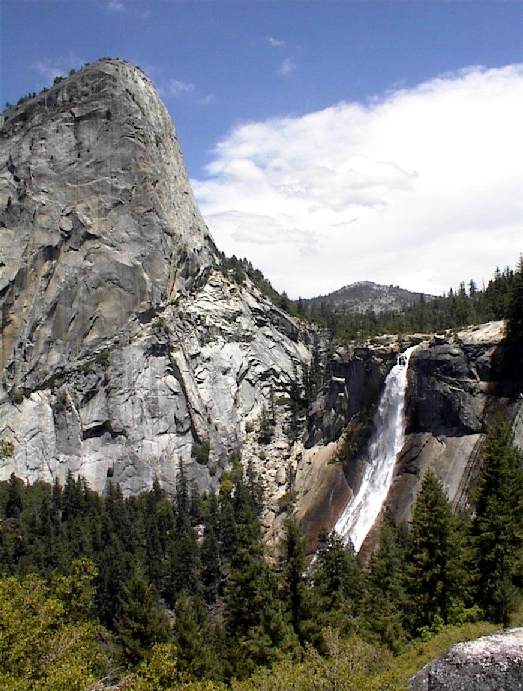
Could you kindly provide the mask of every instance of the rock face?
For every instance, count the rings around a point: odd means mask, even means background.
[[[47,91],[0,115],[0,295],[1,317],[0,450],[0,480],[14,473],[28,481],[62,479],[68,471],[83,475],[94,489],[102,490],[110,477],[128,494],[150,486],[155,476],[171,491],[180,460],[202,490],[216,485],[232,454],[241,448],[244,461],[252,461],[266,482],[268,507],[264,520],[267,536],[275,540],[283,518],[290,477],[294,477],[299,511],[310,534],[332,526],[360,480],[364,455],[343,467],[335,462],[350,421],[368,418],[398,351],[424,339],[419,335],[400,345],[394,337],[381,337],[370,345],[339,350],[329,359],[324,387],[309,411],[306,435],[288,434],[293,420],[290,399],[311,361],[311,343],[318,345],[318,335],[273,305],[248,278],[239,286],[223,265],[194,201],[171,119],[149,79],[141,70],[119,60],[102,60],[80,70]],[[436,339],[413,357],[408,406],[408,433],[388,502],[399,521],[407,519],[424,471],[433,466],[443,480],[456,506],[465,501],[468,482],[475,474],[489,409],[503,407],[514,417],[514,436],[523,446],[523,412],[518,397],[523,388],[523,356],[503,343],[500,323]],[[272,439],[260,440],[260,421],[264,407],[275,415]],[[380,290],[390,303],[390,289],[360,283],[355,292]]]
[[[215,262],[215,249],[193,199],[171,120],[149,79],[140,70],[119,61],[102,61],[87,67],[36,98],[8,111],[2,124],[0,144],[0,251],[3,263],[0,281],[2,301],[2,363],[8,390],[39,387],[44,370],[49,378],[68,361],[81,356],[127,325],[130,316],[156,307],[195,282],[203,270]]]
[[[455,645],[441,658],[428,664],[410,680],[409,691],[520,691],[523,687],[523,628],[518,628]]]
[[[522,411],[523,371],[523,354],[520,349],[504,341],[505,327],[503,322],[493,322],[477,327],[471,327],[455,335],[435,337],[427,346],[420,349],[412,358],[406,410],[406,440],[397,462],[394,480],[386,502],[398,522],[409,520],[412,507],[423,476],[430,467],[441,479],[454,508],[464,510],[468,507],[468,488],[480,470],[481,457],[488,421],[499,411],[512,422],[515,442],[522,446],[523,436],[516,429]]]
[[[310,359],[307,332],[270,302],[248,280],[240,288],[219,265],[214,244],[195,205],[171,119],[149,79],[137,68],[118,60],[103,60],[86,67],[49,90],[4,114],[0,140],[0,302],[2,310],[0,413],[0,438],[14,444],[14,453],[0,458],[0,478],[5,479],[12,472],[27,480],[63,478],[67,471],[84,475],[93,488],[102,490],[108,476],[121,483],[124,492],[136,492],[150,485],[155,475],[170,489],[180,460],[187,462],[188,474],[204,488],[216,483],[229,455],[243,443],[254,448],[259,416],[272,397],[284,396]]]
[[[367,409],[377,401],[388,372],[396,361],[398,345],[393,343],[392,346],[374,347],[355,347],[337,351],[329,358],[325,385],[309,411],[309,426],[306,446],[310,447],[319,443],[325,444],[337,440],[348,422],[357,414]]]

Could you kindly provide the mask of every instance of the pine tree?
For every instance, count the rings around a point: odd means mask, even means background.
[[[265,406],[263,406],[261,414],[260,423],[259,442],[262,444],[268,444],[271,440],[273,436],[274,432],[274,425],[271,421],[270,416]]]
[[[517,601],[516,581],[518,560],[523,550],[523,454],[510,443],[510,431],[508,425],[498,417],[488,434],[483,467],[478,483],[476,508],[473,526],[473,536],[477,583],[477,598],[484,608],[489,618],[507,625]]]
[[[223,657],[220,653],[221,644],[219,632],[216,627],[210,621],[205,606],[199,597],[190,596],[186,591],[181,591],[177,601],[173,636],[178,652],[177,656],[178,668],[184,679],[189,680],[207,678],[218,680],[223,677],[224,670]]]
[[[265,560],[257,508],[240,474],[235,474],[234,503],[236,523],[236,542],[230,557],[230,572],[227,579],[224,596],[226,608],[226,629],[233,642],[232,651],[232,663],[238,675],[251,672],[255,665],[269,664],[286,651],[294,650],[297,642],[280,596],[276,576]]]
[[[305,574],[306,569],[305,556],[305,540],[301,532],[300,526],[293,511],[286,520],[284,538],[282,542],[282,553],[280,566],[282,575],[282,585],[284,600],[288,605],[290,613],[290,621],[301,643],[310,638],[312,626],[310,596],[306,585]]]
[[[208,514],[205,521],[205,529],[204,536],[201,548],[201,560],[202,566],[201,577],[203,586],[205,601],[210,605],[216,602],[220,589],[223,576],[220,551],[218,539],[219,527],[218,501],[214,492],[210,495],[208,507]]]
[[[195,532],[191,524],[190,511],[191,507],[188,481],[181,460],[177,477],[176,492],[176,506],[177,510],[174,537],[170,547],[170,552],[168,556],[169,564],[169,575],[165,593],[169,604],[173,606],[179,593],[184,589],[191,594],[201,594],[200,565],[200,556]]]
[[[13,472],[10,476],[8,483],[8,489],[7,502],[5,508],[5,514],[6,518],[12,518],[17,519],[20,515],[23,507],[21,485],[23,488],[23,482],[16,477]]]
[[[404,563],[404,550],[399,533],[389,513],[385,512],[380,533],[379,547],[371,557],[368,567],[365,582],[366,587],[363,602],[363,614],[366,626],[378,639],[393,651],[397,653],[405,639],[405,632],[403,626],[403,613],[406,603],[406,597],[403,583]]]
[[[510,337],[515,340],[523,342],[523,254],[519,261],[518,267],[515,273],[511,291],[509,296],[508,315],[508,332]]]
[[[146,656],[148,650],[156,643],[166,642],[171,636],[168,618],[159,605],[157,595],[152,585],[147,582],[144,576],[135,564],[130,575],[124,583],[118,596],[117,615],[114,624],[115,629],[127,660],[134,665]]]
[[[441,483],[432,472],[428,472],[424,479],[415,505],[411,527],[409,532],[406,557],[408,573],[406,583],[406,588],[409,601],[409,625],[412,632],[417,634],[422,628],[438,626],[438,622],[447,623],[452,621],[456,610],[463,607],[467,581],[463,538],[458,528],[458,522],[452,511]]]
[[[316,608],[316,617],[322,626],[332,625],[347,631],[351,629],[351,624],[355,618],[362,595],[363,587],[361,566],[357,560],[351,543],[346,546],[340,536],[334,531],[329,532],[321,531],[313,574],[313,596]]]

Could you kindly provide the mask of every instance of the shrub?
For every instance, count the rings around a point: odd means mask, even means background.
[[[110,359],[111,354],[109,350],[104,350],[99,353],[95,356],[94,360],[96,363],[104,366],[108,364]]]
[[[91,361],[86,361],[88,362],[83,363],[81,367],[80,366],[80,371],[84,374],[88,374],[92,372],[93,370],[93,365]]]
[[[198,463],[202,465],[206,465],[208,461],[209,457],[210,450],[210,446],[208,442],[202,442],[201,444],[193,443],[191,455]]]
[[[4,439],[0,439],[0,459],[11,458],[14,454],[14,446],[13,442]]]
[[[15,391],[12,396],[12,400],[14,404],[20,405],[23,401],[24,397],[21,391]]]
[[[55,406],[54,406],[56,411],[58,412],[62,412],[66,410],[67,406],[67,396],[66,392],[64,390],[60,391],[56,398]]]

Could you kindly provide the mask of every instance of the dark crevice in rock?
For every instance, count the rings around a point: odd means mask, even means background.
[[[96,425],[82,431],[82,440],[93,438],[97,438],[102,437],[107,434],[113,439],[119,436],[125,436],[125,432],[115,432],[112,427],[110,421],[104,421],[103,423]]]

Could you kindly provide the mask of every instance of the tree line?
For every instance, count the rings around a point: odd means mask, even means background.
[[[508,427],[499,420],[488,435],[483,469],[473,495],[474,517],[453,514],[440,481],[430,473],[425,477],[410,524],[398,526],[385,514],[379,546],[367,564],[363,564],[335,532],[321,533],[314,561],[310,564],[298,521],[290,506],[279,558],[274,564],[266,560],[260,524],[264,491],[251,465],[244,469],[238,457],[222,476],[219,491],[199,495],[180,464],[175,499],[168,497],[156,480],[151,490],[125,499],[117,485],[109,483],[103,497],[89,489],[85,480],[68,475],[64,483],[26,485],[14,476],[0,485],[0,686],[15,689],[88,689],[87,679],[105,678],[114,685],[100,688],[157,689],[180,688],[222,688],[246,678],[245,688],[273,688],[249,685],[271,668],[291,676],[306,663],[324,659],[326,665],[345,640],[364,647],[371,659],[377,650],[397,656],[411,640],[428,639],[447,626],[485,619],[507,625],[523,587],[523,455],[511,444]],[[45,664],[46,654],[57,658],[52,665]],[[147,686],[143,679],[159,678]]]
[[[493,277],[486,286],[479,288],[473,280],[462,282],[457,290],[450,289],[448,293],[438,297],[429,297],[421,295],[417,303],[400,311],[381,313],[377,314],[370,310],[363,314],[345,312],[342,308],[336,310],[326,301],[310,304],[303,301],[297,301],[297,311],[324,327],[335,337],[346,340],[371,338],[384,333],[401,334],[419,332],[437,332],[464,327],[468,325],[503,319],[508,320],[510,328],[509,336],[523,341],[523,257],[515,270],[507,267],[502,271],[497,267]]]

